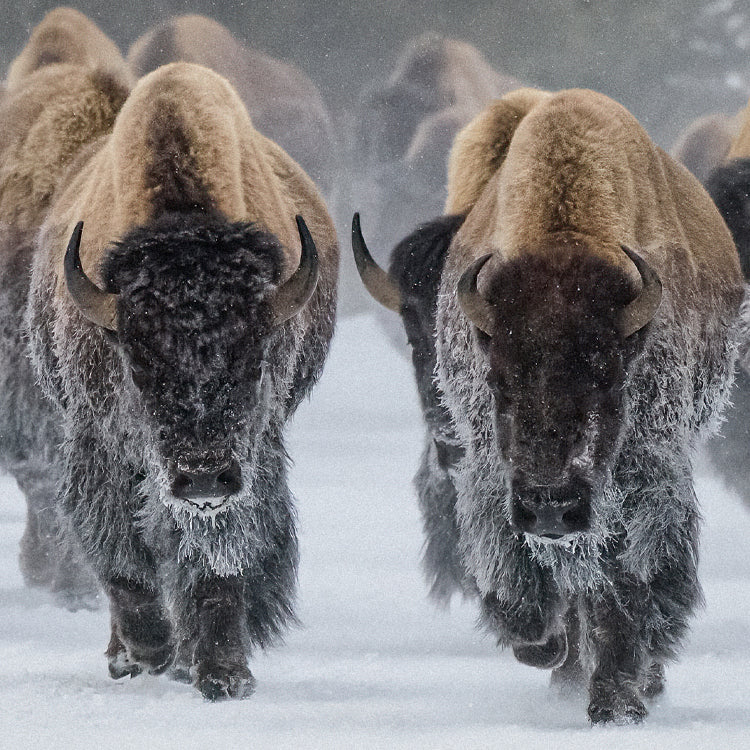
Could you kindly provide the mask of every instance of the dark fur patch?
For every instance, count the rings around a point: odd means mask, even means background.
[[[214,206],[213,198],[204,184],[193,154],[195,149],[188,132],[173,103],[165,101],[156,111],[149,125],[146,144],[151,156],[147,161],[146,182],[145,186],[151,197],[152,215],[156,217],[168,212],[182,212],[210,211]]]
[[[435,321],[438,288],[447,252],[453,238],[463,222],[464,216],[448,216],[435,219],[422,225],[398,244],[391,254],[390,275],[397,281],[402,297],[401,316],[411,348],[416,380],[425,418],[436,439],[441,440],[448,430],[448,416],[440,401],[434,379],[436,362]]]
[[[113,112],[119,112],[129,94],[129,88],[111,74],[100,70],[92,72],[89,77],[96,91],[100,92],[109,100]]]
[[[198,453],[224,445],[247,424],[271,326],[272,312],[267,302],[268,291],[279,281],[285,259],[277,238],[249,223],[227,223],[216,215],[191,214],[167,214],[149,226],[132,231],[109,251],[102,272],[110,288],[120,290],[118,338],[130,361],[145,407],[162,439],[165,456]]]
[[[549,485],[564,481],[568,462],[585,436],[590,413],[598,414],[600,424],[591,456],[591,469],[582,479],[595,483],[612,457],[611,445],[622,428],[620,404],[629,351],[617,330],[617,316],[634,294],[626,274],[572,242],[543,253],[530,253],[501,265],[490,280],[487,298],[495,305],[496,321],[489,345],[490,366],[489,383],[493,392],[500,425],[510,418],[514,429],[502,432],[510,441],[500,447],[515,467],[513,484]]]
[[[437,218],[418,227],[415,231],[398,243],[392,252],[389,271],[392,277],[396,279],[403,294],[413,295],[422,299],[433,309],[433,318],[440,278],[450,243],[466,217],[462,215],[452,215]]]
[[[750,280],[750,158],[734,160],[714,170],[706,181],[706,188],[731,232],[739,254],[742,271],[746,280]]]

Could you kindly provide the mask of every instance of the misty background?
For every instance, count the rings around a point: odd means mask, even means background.
[[[140,34],[170,15],[191,12],[207,14],[227,26],[246,45],[297,64],[318,85],[335,118],[344,113],[367,83],[386,77],[402,44],[427,30],[473,43],[496,70],[516,76],[522,82],[550,89],[589,87],[611,96],[632,111],[659,145],[668,149],[681,129],[698,115],[718,111],[735,113],[750,99],[750,19],[745,0],[629,0],[535,0],[531,3],[505,0],[409,0],[381,0],[344,3],[315,0],[291,0],[272,2],[191,0],[131,0],[124,2],[81,1],[68,3],[88,15],[125,51]],[[32,27],[51,9],[63,3],[38,1],[11,3],[5,0],[3,37],[0,63],[5,69],[24,44]]]

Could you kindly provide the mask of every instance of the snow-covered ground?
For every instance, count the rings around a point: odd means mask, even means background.
[[[737,749],[750,747],[750,511],[705,472],[697,480],[706,518],[701,566],[708,604],[696,619],[682,661],[667,670],[667,688],[642,726],[593,728],[587,722],[585,698],[561,699],[548,689],[548,674],[519,664],[474,629],[475,606],[457,600],[449,611],[439,611],[427,600],[419,567],[421,529],[411,484],[421,445],[420,417],[407,361],[391,349],[377,324],[367,316],[341,322],[325,374],[310,403],[302,407],[290,432],[289,449],[294,461],[292,480],[298,499],[301,550],[299,612],[304,627],[290,633],[284,646],[254,658],[251,667],[258,680],[257,693],[246,701],[208,704],[191,687],[148,676],[116,682],[109,679],[103,654],[109,636],[107,611],[70,613],[55,608],[44,594],[23,588],[16,558],[24,517],[23,501],[12,479],[0,479],[0,748],[274,748],[555,748]]]

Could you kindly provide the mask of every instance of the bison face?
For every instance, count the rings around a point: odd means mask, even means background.
[[[268,423],[272,373],[267,361],[280,324],[298,311],[312,293],[317,277],[317,254],[304,222],[298,218],[303,248],[300,269],[279,287],[285,254],[275,237],[253,225],[227,223],[217,216],[173,214],[133,231],[110,250],[102,270],[108,286],[118,294],[92,290],[81,297],[72,292],[77,282],[67,269],[76,265],[75,258],[66,259],[66,278],[77,305],[88,318],[106,323],[114,318],[109,312],[99,317],[97,310],[116,311],[110,335],[119,350],[133,402],[133,417],[145,424],[152,445],[141,447],[151,480],[160,487],[163,501],[197,512],[212,513],[226,506],[228,500],[238,495],[247,481],[257,442]],[[82,287],[92,283],[84,277],[77,280]]]
[[[547,254],[531,254],[500,265],[489,280],[487,296],[477,299],[475,267],[472,293],[467,292],[468,279],[462,279],[462,305],[482,327],[476,334],[488,363],[487,383],[493,395],[495,432],[498,452],[510,478],[509,521],[517,531],[552,540],[565,539],[593,528],[607,478],[612,470],[626,426],[626,385],[629,367],[644,343],[645,323],[653,317],[660,294],[649,300],[649,309],[638,308],[659,283],[648,267],[641,271],[645,286],[636,301],[626,273],[572,243]],[[479,302],[486,304],[483,322],[476,319]]]

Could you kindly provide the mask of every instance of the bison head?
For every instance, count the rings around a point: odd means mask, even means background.
[[[661,284],[655,272],[634,251],[622,248],[641,274],[642,288],[636,296],[628,276],[619,268],[586,250],[585,246],[573,241],[490,266],[484,295],[477,290],[477,276],[491,255],[478,260],[464,272],[458,287],[459,304],[475,326],[478,341],[488,361],[487,382],[493,396],[496,445],[510,479],[510,522],[516,530],[549,540],[567,539],[591,529],[595,508],[618,453],[626,421],[625,389],[630,364],[642,347],[645,329],[661,301]]]
[[[86,318],[105,329],[120,355],[132,393],[153,439],[151,446],[144,446],[144,456],[154,455],[157,467],[146,467],[161,487],[163,500],[195,512],[212,513],[226,506],[227,500],[241,492],[253,446],[267,424],[269,377],[267,364],[276,329],[304,306],[316,286],[318,265],[314,243],[301,217],[297,217],[302,246],[301,265],[288,281],[279,286],[286,254],[275,237],[251,223],[227,223],[219,217],[172,214],[131,232],[109,250],[101,271],[111,293],[102,291],[83,273],[78,253],[83,224],[76,226],[65,257],[66,284],[76,305]]]

